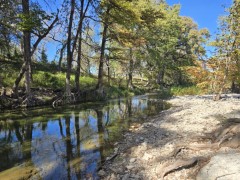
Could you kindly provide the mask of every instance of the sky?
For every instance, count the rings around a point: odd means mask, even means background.
[[[224,6],[229,8],[232,3],[232,0],[166,0],[169,5],[177,4],[181,4],[181,8],[180,13],[183,16],[188,16],[192,18],[199,26],[199,28],[208,28],[211,34],[212,35],[216,34],[217,30],[218,22],[219,15],[220,16],[225,14],[225,10]]]

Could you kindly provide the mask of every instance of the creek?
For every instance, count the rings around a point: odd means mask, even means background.
[[[99,179],[97,171],[101,164],[114,150],[114,144],[121,139],[124,132],[127,131],[131,123],[135,122],[139,123],[146,122],[152,116],[157,114],[163,110],[169,108],[169,105],[162,100],[156,95],[143,95],[129,98],[125,98],[96,103],[89,103],[64,107],[60,107],[55,109],[49,107],[24,110],[12,111],[0,113],[0,180],[8,177],[26,179],[33,177],[44,179]]]

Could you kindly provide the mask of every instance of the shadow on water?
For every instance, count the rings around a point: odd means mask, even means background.
[[[169,105],[165,103],[156,97],[157,96],[139,96],[131,98],[112,100],[105,103],[86,106],[70,106],[66,108],[54,109],[49,108],[45,109],[40,109],[24,112],[12,112],[12,118],[10,113],[0,113],[0,179],[19,172],[14,168],[21,167],[20,171],[26,173],[19,176],[28,178],[36,174],[41,178],[46,179],[78,179],[91,178],[98,179],[97,170],[101,164],[109,154],[113,152],[114,143],[122,138],[123,131],[127,130],[131,122],[142,122],[152,115],[158,114],[161,110],[169,108]],[[31,167],[26,172],[21,170]]]

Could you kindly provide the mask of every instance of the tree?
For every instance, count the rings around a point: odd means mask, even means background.
[[[0,10],[0,54],[3,59],[6,57],[9,59],[12,59],[14,54],[13,54],[17,47],[17,43],[19,43],[20,37],[19,31],[17,31],[16,24],[18,23],[18,19],[16,18],[15,18],[19,12],[18,3],[14,0],[12,1],[1,1]]]
[[[218,100],[221,98],[221,94],[227,89],[232,88],[233,91],[239,83],[240,74],[239,73],[240,68],[239,59],[239,51],[240,35],[239,18],[240,2],[239,0],[235,0],[232,5],[229,9],[229,14],[220,18],[220,23],[219,32],[216,37],[215,41],[211,42],[211,45],[215,47],[215,53],[206,63],[206,67],[204,70],[199,64],[195,68],[189,69],[190,74],[196,79],[197,85],[204,89],[208,89],[208,91],[215,94],[214,100]]]
[[[65,96],[67,100],[67,103],[71,101],[71,91],[70,80],[72,64],[72,57],[73,55],[72,50],[73,52],[72,48],[71,43],[72,45],[72,34],[73,18],[75,6],[75,0],[71,0],[70,11],[68,26],[68,30],[67,45],[67,66],[66,79]]]
[[[26,94],[28,98],[30,95],[31,90],[30,89],[30,83],[31,79],[30,75],[31,55],[31,31],[32,29],[31,22],[23,22],[25,26],[25,28],[23,25],[23,35],[24,53],[24,61],[26,65],[25,66],[26,69],[25,74],[25,82]],[[30,11],[29,0],[22,0],[23,16],[23,20],[28,21],[30,17]]]
[[[80,82],[79,84],[80,78],[80,71],[82,55],[82,46],[83,30],[83,22],[86,17],[86,13],[90,4],[93,1],[91,0],[87,0],[87,4],[85,5],[85,0],[81,0],[80,7],[80,15],[78,29],[79,38],[78,39],[78,49],[77,62],[77,66],[75,76],[75,82],[76,92],[79,93],[80,89]],[[84,8],[85,7],[85,10]]]
[[[104,59],[105,49],[107,38],[107,33],[109,24],[110,8],[111,10],[110,4],[107,3],[106,5],[106,9],[104,13],[102,14],[104,14],[104,18],[103,22],[104,22],[103,26],[102,37],[101,45],[100,58],[98,72],[98,82],[96,88],[99,93],[99,94],[103,94],[103,71]]]
[[[49,33],[54,27],[58,20],[58,13],[56,14],[54,20],[49,24],[51,25],[43,25],[43,22],[48,21],[50,21],[53,17],[52,15],[48,15],[42,10],[41,9],[38,4],[35,4],[33,9],[30,9],[30,7],[29,0],[23,0],[22,3],[23,9],[23,13],[19,14],[21,21],[18,25],[20,30],[23,32],[24,52],[24,62],[16,79],[13,86],[13,91],[14,95],[18,95],[18,92],[17,94],[19,84],[25,72],[25,84],[26,92],[28,96],[30,95],[31,71],[31,58],[36,50],[39,44]],[[31,34],[34,34],[37,38],[33,45],[31,47]]]
[[[131,21],[135,22],[134,18],[136,18],[136,15],[132,9],[133,7],[133,3],[129,1],[124,0],[118,1],[110,0],[112,1],[103,1],[101,4],[102,9],[103,9],[100,15],[101,20],[102,18],[103,24],[102,39],[100,57],[98,76],[98,83],[96,88],[100,94],[103,94],[103,86],[104,62],[108,62],[106,60],[105,53],[107,42],[108,39],[110,45],[110,39],[113,40],[113,39],[117,41],[121,44],[127,40],[123,41],[122,42],[121,37],[117,36],[124,33],[119,33],[121,32],[120,28],[126,29],[126,26],[130,26],[128,24],[134,25]],[[108,65],[110,65],[109,61]],[[108,60],[110,60],[109,57]],[[135,2],[137,1],[132,1]],[[109,66],[107,67],[110,68]]]
[[[43,64],[47,64],[48,62],[48,58],[46,53],[46,49],[43,47],[41,51],[41,61]]]

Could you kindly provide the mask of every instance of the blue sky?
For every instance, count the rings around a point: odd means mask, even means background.
[[[181,4],[181,9],[180,14],[184,16],[188,16],[192,18],[199,26],[199,28],[207,28],[209,29],[211,34],[213,35],[217,32],[218,18],[219,16],[224,15],[225,8],[223,7],[230,7],[232,0],[166,0],[169,5],[177,4]]]

